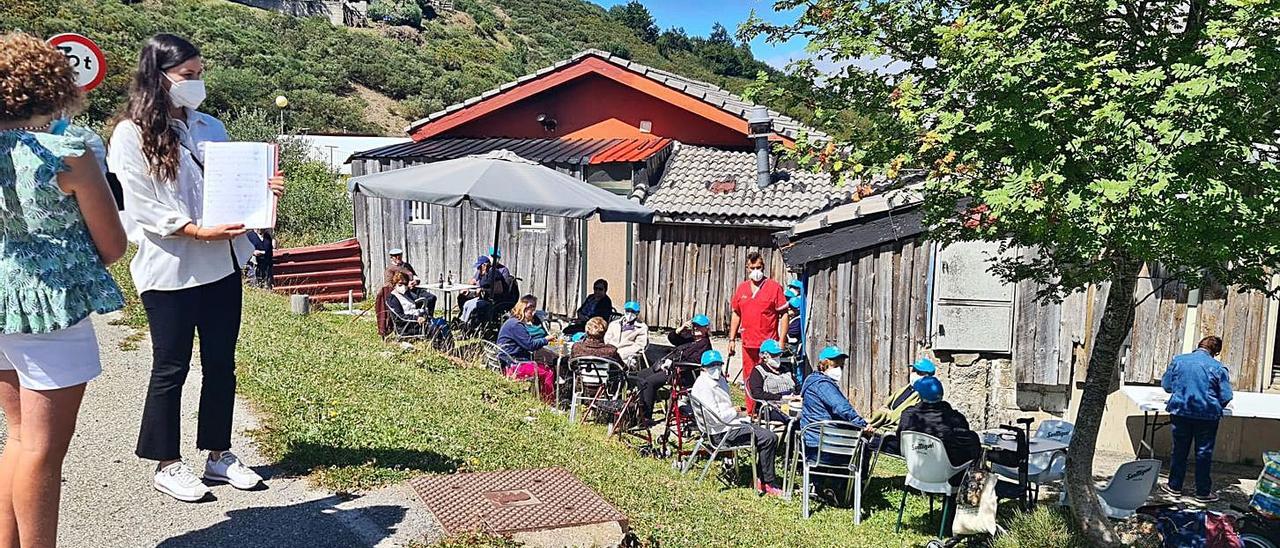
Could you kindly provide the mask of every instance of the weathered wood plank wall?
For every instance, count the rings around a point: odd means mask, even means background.
[[[357,194],[353,198],[356,234],[361,244],[366,282],[372,294],[384,281],[384,273],[388,263],[387,250],[397,247],[404,249],[408,260],[426,283],[435,283],[442,274],[456,281],[469,281],[474,273],[472,266],[477,257],[486,253],[494,241],[496,213],[476,210],[467,206],[457,208],[427,205],[431,223],[409,223],[406,217],[408,209],[406,201],[380,198]],[[520,291],[538,296],[542,309],[565,314],[575,311],[582,299],[581,238],[583,221],[548,216],[546,229],[519,229],[519,215],[503,214],[498,232],[498,240],[503,262],[520,279]],[[402,162],[354,161],[352,174],[357,175],[404,167]]]
[[[927,341],[928,274],[933,245],[923,240],[905,240],[809,263],[804,271],[808,281],[808,348],[811,360],[827,344],[839,344],[851,353],[851,366],[845,375],[845,389],[856,409],[873,408],[906,380],[906,366],[918,358]],[[1107,294],[1105,286],[1075,293],[1057,304],[1039,304],[1034,298],[1038,286],[1028,281],[1016,287],[1014,338],[1011,353],[1019,384],[1070,385],[1079,368],[1085,367]],[[1139,303],[1125,358],[1125,380],[1134,383],[1158,383],[1171,357],[1182,352],[1189,316],[1187,285],[1165,281],[1168,275],[1158,267],[1144,270],[1134,294]],[[1224,337],[1224,351],[1219,358],[1230,368],[1233,384],[1240,390],[1254,390],[1267,370],[1267,317],[1269,303],[1265,295],[1256,292],[1244,293],[1211,284],[1203,290],[1196,312],[1195,339],[1212,334]]]
[[[648,324],[654,327],[676,327],[695,314],[705,314],[712,319],[714,331],[722,332],[728,328],[730,313],[729,301],[738,283],[745,278],[745,256],[751,251],[760,251],[764,256],[770,275],[781,281],[787,272],[781,256],[774,247],[770,229],[707,227],[656,224],[638,226],[635,248],[634,272],[635,296],[643,307],[642,314]]]

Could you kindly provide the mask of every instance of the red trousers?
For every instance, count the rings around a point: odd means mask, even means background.
[[[744,387],[749,385],[751,374],[757,364],[760,360],[760,348],[748,348],[744,347],[742,354],[742,378]],[[744,390],[748,393],[746,396],[746,404],[747,412],[750,416],[754,416],[755,412],[755,402],[749,395],[749,390]]]

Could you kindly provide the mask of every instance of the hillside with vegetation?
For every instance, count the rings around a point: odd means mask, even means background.
[[[280,94],[290,98],[285,120],[289,131],[400,134],[408,122],[588,48],[596,48],[741,92],[760,70],[772,71],[720,26],[710,37],[689,37],[679,28],[660,33],[639,2],[606,10],[585,0],[457,0],[457,10],[437,14],[414,0],[376,0],[369,28],[339,28],[320,18],[294,18],[219,0],[174,0],[125,3],[105,0],[0,0],[0,30],[22,29],[45,37],[62,32],[84,33],[105,48],[110,71],[104,85],[91,94],[85,115],[94,126],[108,119],[121,105],[138,49],[148,36],[161,31],[187,36],[202,49],[206,59],[209,96],[204,109],[228,120],[254,110],[274,113],[273,99]]]

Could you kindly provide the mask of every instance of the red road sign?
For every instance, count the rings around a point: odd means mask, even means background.
[[[88,92],[101,84],[105,77],[107,69],[106,59],[101,49],[90,39],[82,35],[71,33],[65,33],[51,37],[47,42],[63,53],[72,67],[76,74],[76,83],[83,91]]]

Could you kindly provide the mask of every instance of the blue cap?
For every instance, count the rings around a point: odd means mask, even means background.
[[[711,323],[709,317],[703,314],[699,314],[694,316],[691,321],[695,326],[704,327],[709,327]]]
[[[782,354],[782,348],[779,342],[773,339],[766,339],[761,345],[759,349],[761,353],[777,356]]]
[[[624,311],[631,312],[639,313],[641,309],[639,301],[627,301],[624,305]]]
[[[788,302],[788,307],[794,308],[798,310],[802,310],[804,306],[804,298],[797,296],[792,298]]]
[[[834,345],[824,348],[819,354],[819,360],[825,360],[841,358],[847,358],[848,354],[839,347]]]
[[[479,256],[473,265],[473,268],[478,268],[483,265],[491,263],[488,256]]]
[[[787,288],[784,292],[784,296],[786,299],[790,299],[798,297],[799,293],[795,289],[791,288]]]
[[[936,374],[936,364],[931,360],[927,358],[921,358],[912,365],[912,369],[924,374],[931,375]]]
[[[942,400],[944,392],[942,382],[935,377],[931,376],[927,376],[916,381],[913,385],[914,390],[920,395],[922,401],[932,403],[934,403]]]
[[[575,334],[571,337],[572,342],[579,342],[586,338],[586,332],[579,332]]]
[[[794,279],[788,283],[787,287],[794,290],[798,293],[802,293],[804,290],[804,285],[802,281],[798,279]]]
[[[490,247],[488,251],[488,255],[495,258],[499,258],[502,256],[499,248],[495,247]]]
[[[721,365],[725,362],[720,351],[714,350],[707,350],[702,354],[700,362],[703,367],[713,366],[718,364]]]

